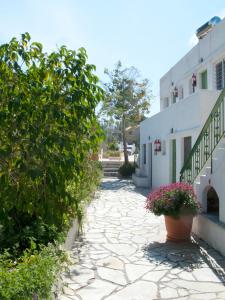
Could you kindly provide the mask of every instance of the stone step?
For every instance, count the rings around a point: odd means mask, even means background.
[[[108,164],[102,164],[103,167],[120,167],[121,166],[120,162],[119,164],[115,163],[117,164],[110,163],[106,163]]]
[[[104,172],[104,177],[118,177],[118,172]]]
[[[119,168],[117,167],[104,167],[104,169],[103,167],[104,171],[118,171]]]

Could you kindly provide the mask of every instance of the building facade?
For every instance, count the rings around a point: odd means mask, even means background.
[[[193,227],[194,232],[225,254],[225,210],[225,162],[224,119],[224,99],[220,105],[219,112],[215,113],[215,119],[211,122],[212,110],[216,103],[221,92],[225,87],[225,18],[219,23],[210,29],[188,53],[160,79],[160,112],[152,117],[143,121],[140,126],[140,163],[133,177],[134,183],[138,186],[148,187],[153,189],[166,184],[180,181],[181,171],[186,161],[192,153],[191,164],[188,171],[190,176],[188,180],[194,185],[198,197],[205,213],[196,218]],[[206,124],[210,123],[213,131],[213,140],[217,142],[214,148],[207,144],[206,132],[204,136],[204,149],[211,148],[210,154],[204,150],[204,157],[200,155],[199,141],[203,138],[203,129],[207,131]],[[224,130],[219,138],[218,130]],[[198,158],[203,162],[200,169]]]

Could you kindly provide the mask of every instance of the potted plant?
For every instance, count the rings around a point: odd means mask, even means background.
[[[190,239],[191,229],[192,228],[193,216],[199,212],[200,206],[192,186],[185,183],[174,183],[169,185],[161,187],[151,192],[148,196],[146,202],[146,209],[151,212],[158,216],[164,215],[165,219],[165,223],[167,232],[167,240],[178,242],[181,241],[186,241]]]

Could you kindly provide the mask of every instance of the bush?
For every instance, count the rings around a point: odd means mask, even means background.
[[[103,157],[105,158],[114,157],[120,157],[120,152],[118,151],[107,151],[103,153]]]
[[[65,219],[64,225],[60,228],[53,224],[47,224],[40,216],[31,222],[31,218],[20,220],[21,229],[19,231],[16,223],[12,223],[0,231],[0,250],[2,251],[6,248],[10,249],[10,252],[17,256],[25,249],[30,248],[31,241],[35,241],[37,245],[47,245],[50,241],[52,244],[55,240],[63,242],[66,232],[71,225],[70,220],[77,218],[80,226],[82,221],[83,212],[87,202],[91,199],[96,188],[100,183],[102,175],[102,167],[100,162],[87,160],[83,165],[82,171],[77,178],[73,178],[68,184],[66,192],[70,195],[73,200],[70,204],[71,210],[67,212],[67,222]]]
[[[9,43],[0,46],[0,179],[0,197],[1,201],[0,214],[0,225],[2,229],[0,235],[0,248],[9,247],[17,243],[21,251],[29,247],[31,237],[38,243],[42,244],[57,238],[57,232],[65,231],[70,223],[70,219],[77,215],[81,216],[80,212],[83,199],[83,188],[89,190],[94,187],[95,166],[90,162],[90,153],[96,153],[102,138],[102,133],[94,110],[104,94],[98,83],[98,79],[94,73],[95,66],[88,64],[86,51],[82,48],[76,52],[63,46],[56,51],[49,54],[43,52],[41,43],[31,43],[29,33],[24,33],[20,41],[14,38]],[[75,187],[76,191],[70,189],[71,184]]]
[[[198,202],[192,186],[184,183],[174,183],[169,185],[161,187],[150,193],[147,198],[146,203],[146,209],[158,216],[163,215],[173,216],[178,219],[180,215],[190,215],[188,214],[194,215],[198,213],[200,206]]]
[[[119,149],[117,144],[113,142],[111,143],[109,143],[107,148],[109,149],[107,150],[114,151],[118,151]]]
[[[64,257],[61,251],[56,247],[57,241],[62,242],[66,232],[75,216],[81,224],[85,202],[90,200],[96,187],[100,181],[102,171],[99,163],[91,160],[91,153],[97,153],[103,136],[102,132],[95,114],[95,109],[104,94],[98,83],[98,79],[94,74],[95,66],[87,64],[87,55],[85,49],[81,48],[77,52],[70,50],[63,46],[56,51],[49,54],[43,53],[41,43],[30,42],[30,35],[25,33],[20,41],[14,38],[8,43],[0,46],[0,175],[0,197],[1,201],[0,212],[0,300],[27,300],[36,299],[35,295],[41,300],[50,299],[50,291]]]
[[[6,252],[0,256],[0,300],[13,300],[15,299],[24,300],[38,299],[43,300],[51,299],[51,290],[62,264],[67,259],[64,253],[58,249],[55,249],[51,244],[47,247],[43,247],[39,253],[36,249],[24,251],[22,255],[18,260],[14,260],[9,253]]]
[[[136,165],[133,163],[124,163],[119,169],[119,173],[121,176],[126,178],[127,177],[131,177],[134,172],[135,172]]]

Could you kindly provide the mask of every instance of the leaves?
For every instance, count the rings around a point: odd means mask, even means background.
[[[119,60],[114,70],[110,71],[106,68],[105,72],[108,76],[111,82],[105,83],[106,96],[104,99],[103,108],[102,110],[107,114],[112,115],[117,118],[121,118],[124,114],[127,120],[131,120],[141,116],[149,110],[150,101],[152,97],[151,92],[149,88],[149,82],[147,79],[139,80],[139,73],[137,69],[133,67],[122,69],[122,65]]]
[[[71,212],[76,213],[73,201],[77,203],[78,199],[71,196],[72,201],[68,203],[68,185],[73,179],[79,181],[84,167],[84,162],[88,160],[91,153],[97,151],[102,138],[102,132],[95,114],[95,108],[105,94],[98,84],[98,79],[94,73],[95,66],[87,64],[87,54],[85,49],[81,48],[76,52],[64,46],[49,54],[44,53],[42,45],[37,42],[32,42],[29,33],[23,33],[20,41],[14,38],[8,43],[0,46],[0,180],[0,224],[4,226],[4,230],[12,233],[14,229],[23,228],[41,217],[46,224],[55,224],[59,228],[63,227],[65,223],[69,223]]]
[[[109,82],[104,84],[106,94],[104,98],[102,109],[102,113],[108,116],[108,117],[112,117],[116,120],[120,120],[123,129],[122,132],[124,145],[124,149],[126,148],[126,138],[125,127],[129,124],[136,124],[143,120],[144,114],[149,112],[150,102],[152,98],[151,89],[150,91],[149,82],[147,79],[141,80],[139,79],[140,75],[137,69],[133,67],[122,69],[122,63],[119,61],[116,65],[114,70],[111,71],[105,68],[105,74],[107,74],[109,78]],[[126,163],[128,160],[126,150],[124,150],[125,158]]]

